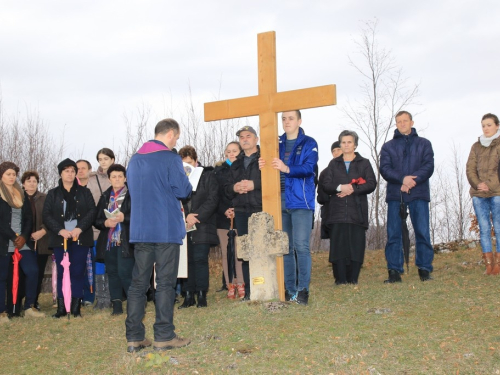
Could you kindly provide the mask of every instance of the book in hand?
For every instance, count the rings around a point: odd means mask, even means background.
[[[118,208],[117,207],[114,211],[110,212],[106,209],[104,209],[104,211],[106,218],[111,219],[112,219],[116,218],[119,213],[120,213],[120,209]]]
[[[191,165],[185,162],[183,162],[183,164],[184,170],[192,186],[192,191],[196,191],[201,175],[203,172],[203,167],[194,167]]]
[[[186,227],[186,232],[190,232],[193,231],[197,229],[196,226],[197,225],[194,225],[190,228],[187,227],[187,224]]]

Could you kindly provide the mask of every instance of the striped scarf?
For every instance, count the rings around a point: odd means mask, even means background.
[[[118,210],[121,206],[128,190],[126,186],[125,186],[115,192],[114,188],[111,191],[110,198],[108,206],[108,211],[112,212],[118,208]],[[121,242],[121,233],[122,227],[120,222],[113,228],[109,228],[107,246],[107,250],[109,250],[115,246],[120,246]]]

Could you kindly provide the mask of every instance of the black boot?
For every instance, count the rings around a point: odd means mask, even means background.
[[[425,281],[432,280],[432,277],[430,276],[430,272],[426,270],[422,269],[419,268],[418,271],[419,276],[421,281]]]
[[[195,305],[195,301],[193,292],[187,291],[185,293],[185,298],[183,304],[178,307],[178,309],[181,309],[190,307]]]
[[[57,301],[57,310],[55,314],[51,316],[54,318],[58,318],[66,316],[67,314],[63,298],[58,298]]]
[[[388,271],[389,277],[388,279],[383,282],[385,283],[393,283],[402,282],[401,276],[399,272],[398,271],[389,269]]]
[[[111,314],[112,315],[119,315],[123,314],[123,312],[122,301],[118,299],[119,300],[113,300],[112,302],[113,306],[113,310]]]
[[[81,299],[79,298],[72,298],[71,303],[71,313],[75,318],[78,317],[82,317],[80,310],[81,308]]]
[[[207,303],[206,296],[207,292],[205,291],[198,291],[197,294],[197,305],[196,305],[198,308],[207,307]]]

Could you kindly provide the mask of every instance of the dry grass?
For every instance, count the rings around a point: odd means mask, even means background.
[[[219,374],[223,373],[258,374],[500,374],[499,277],[484,276],[478,249],[436,255],[434,281],[422,283],[418,279],[415,266],[410,269],[410,275],[404,277],[402,285],[383,285],[386,275],[383,251],[369,251],[360,279],[360,285],[335,287],[325,252],[313,254],[313,276],[309,306],[234,302],[213,291],[220,285],[220,266],[212,264],[212,289],[209,294],[209,308],[176,310],[175,322],[178,334],[192,339],[191,346],[170,352],[163,356],[147,351],[137,356],[125,353],[124,316],[111,317],[109,311],[83,310],[84,319],[58,320],[47,318],[40,320],[15,319],[7,326],[0,326],[0,374],[139,374]],[[151,338],[154,313],[151,303],[147,310],[146,325]],[[50,295],[45,295],[42,304],[43,311],[52,314]]]

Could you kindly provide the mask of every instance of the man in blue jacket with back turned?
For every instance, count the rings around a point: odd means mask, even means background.
[[[389,276],[385,283],[401,282],[401,275],[404,271],[403,265],[404,261],[402,249],[402,220],[399,213],[401,201],[409,208],[411,221],[414,229],[416,241],[416,252],[415,261],[421,281],[431,280],[430,274],[433,270],[432,264],[434,252],[430,242],[429,217],[429,209],[430,195],[429,180],[434,170],[434,156],[431,142],[425,138],[419,137],[413,125],[412,115],[406,111],[401,111],[396,114],[396,128],[393,139],[383,145],[380,160],[380,171],[382,176],[387,182],[387,188],[386,201],[388,205],[387,220],[387,241],[385,252]]]
[[[305,135],[304,131],[300,126],[302,122],[300,110],[282,112],[282,122],[285,133],[279,138],[279,159],[275,158],[271,163],[272,167],[280,171],[281,188],[282,220],[283,230],[287,233],[289,240],[289,253],[284,255],[285,299],[304,305],[308,304],[312,262],[309,244],[315,206],[315,171],[317,171],[318,153],[318,145],[314,139]],[[265,161],[261,158],[258,164],[261,168],[265,165]]]
[[[192,187],[185,173],[180,156],[171,151],[175,146],[180,134],[179,124],[174,119],[164,119],[155,126],[155,139],[145,143],[131,159],[128,166],[127,177],[131,199],[130,242],[135,243],[134,253],[135,261],[128,297],[126,327],[127,351],[133,353],[151,345],[151,341],[145,337],[145,328],[142,321],[145,314],[146,293],[148,289],[153,268],[155,263],[157,284],[155,296],[156,319],[154,326],[154,350],[161,351],[186,346],[191,341],[179,337],[174,333],[173,313],[180,247],[186,234],[180,200],[188,197],[191,193]]]

